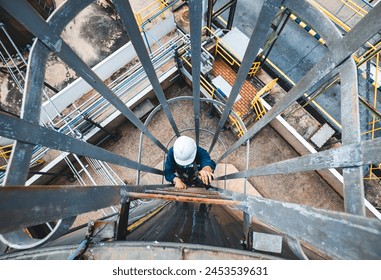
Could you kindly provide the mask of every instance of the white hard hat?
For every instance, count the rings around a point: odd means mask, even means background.
[[[175,142],[173,147],[174,151],[174,158],[177,164],[184,166],[191,164],[194,160],[196,156],[197,151],[197,147],[195,142],[192,138],[185,136],[180,136]]]

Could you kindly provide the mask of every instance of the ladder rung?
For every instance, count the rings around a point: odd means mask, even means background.
[[[187,196],[173,195],[174,194],[169,195],[150,193],[140,193],[128,192],[124,194],[127,196],[125,197],[135,198],[156,199],[160,199],[178,201],[182,202],[201,203],[213,204],[226,205],[233,205],[231,206],[237,205],[241,203],[242,202],[238,201],[217,198],[204,198]]]

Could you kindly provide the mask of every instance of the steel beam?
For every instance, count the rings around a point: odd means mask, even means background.
[[[246,197],[239,201],[246,201],[246,207],[242,207],[242,210],[246,211],[265,223],[275,228],[279,231],[297,240],[303,241],[313,246],[319,250],[334,258],[341,259],[381,259],[381,221],[350,214],[323,210],[297,204],[282,202],[256,197]]]
[[[126,197],[140,199],[161,199],[165,200],[182,202],[195,203],[215,204],[222,205],[236,206],[241,203],[240,202],[232,200],[221,199],[213,198],[206,198],[187,196],[172,195],[166,194],[141,193],[129,192],[122,192],[122,195]]]
[[[229,203],[240,210],[256,217],[266,224],[271,226],[294,239],[303,241],[315,247],[319,250],[335,258],[344,259],[381,259],[381,221],[350,214],[323,210],[286,202],[282,202],[221,190],[222,194],[234,200],[221,200],[221,203]],[[130,197],[143,197],[145,191],[159,188],[163,185],[146,186],[101,186],[85,187],[63,186],[36,186],[29,188],[21,187],[6,187],[0,188],[0,232],[2,233],[39,223],[90,211],[125,202]],[[15,219],[8,219],[10,214]],[[215,204],[220,202],[214,199]],[[183,201],[188,201],[186,196]]]
[[[194,116],[195,126],[196,144],[199,145],[199,129],[200,125],[199,121],[200,113],[200,85],[201,63],[201,42],[202,20],[202,1],[196,0],[188,0],[189,7],[190,19],[190,28],[191,50],[192,72],[192,86],[193,94]]]
[[[1,234],[13,231],[27,227],[72,216],[83,213],[96,210],[126,202],[126,198],[121,195],[121,189],[127,192],[142,192],[164,187],[169,187],[169,185],[130,185],[126,186],[36,186],[30,187],[20,186],[4,187],[0,188],[0,232]]]
[[[231,30],[233,23],[236,10],[237,2],[237,0],[233,0],[234,3],[230,6],[228,19],[227,24],[227,29]]]
[[[48,53],[43,49],[47,49],[40,41],[36,41],[32,50],[32,52],[37,52],[39,57],[35,60],[29,60],[26,79],[27,83],[24,87],[23,103],[20,117],[25,120],[32,123],[39,124],[42,99],[41,92],[45,76],[45,64],[41,62],[46,61]],[[18,141],[16,141],[12,151],[9,163],[7,167],[6,175],[4,181],[4,185],[21,185],[26,183],[30,163],[35,145],[28,144]],[[30,69],[41,69],[41,71],[32,70]]]
[[[5,124],[0,127],[0,135],[15,140],[21,141],[25,143],[37,145],[38,144],[49,148],[72,153],[83,156],[92,158],[122,166],[147,172],[157,174],[163,174],[163,171],[141,164],[119,155],[113,153],[101,148],[55,131],[43,127],[2,113],[0,113],[0,122]]]
[[[229,2],[228,2],[213,13],[213,19],[217,18],[219,16],[223,13],[228,9],[231,8],[232,5],[236,4],[236,0],[229,0]],[[230,16],[230,13],[229,14]]]
[[[21,118],[27,121],[37,124],[39,123],[41,110],[42,92],[45,75],[45,63],[50,50],[39,40],[36,40],[33,45],[30,54],[27,67],[27,73],[25,82],[23,102],[21,112]],[[34,145],[32,145],[16,141],[15,145],[12,151],[11,157],[7,167],[6,176],[4,180],[4,185],[20,185],[25,183],[28,173],[31,158],[32,158]],[[52,30],[57,33],[61,33],[64,28],[72,19],[76,15],[92,2],[92,0],[85,0],[80,2],[72,1],[68,1],[58,9],[54,11],[54,15],[50,17],[48,23]],[[41,69],[41,71],[36,71],[36,69]],[[68,17],[69,13],[72,17]]]
[[[41,109],[41,97],[44,83],[45,63],[50,50],[39,40],[34,41],[30,54],[27,69],[26,82],[25,80],[23,102],[21,112],[21,118],[35,124],[39,124]],[[24,185],[27,178],[31,159],[33,155],[33,149],[35,145],[16,141],[12,151],[11,157],[7,167],[6,175],[4,181],[4,185]],[[71,217],[63,220],[56,221],[54,227],[50,233],[42,239],[34,239],[26,232],[22,230],[5,234],[0,236],[1,241],[14,248],[21,249],[25,249],[40,245],[52,239],[62,235],[72,224],[75,218]],[[48,23],[53,31],[60,34],[64,28],[72,19],[76,15],[92,2],[91,0],[78,1],[69,1],[59,7],[49,19]]]
[[[117,229],[116,240],[126,240],[126,237],[129,231],[128,230],[128,222],[129,218],[130,208],[131,201],[129,199],[128,201],[122,204],[121,209],[119,215]]]
[[[206,35],[208,36],[210,35],[210,31],[208,30],[211,30],[212,18],[214,2],[214,0],[206,0],[208,1],[206,17],[206,25],[208,29],[207,28]]]
[[[115,7],[118,12],[124,26],[124,27],[128,34],[140,61],[143,67],[155,93],[173,129],[177,136],[180,136],[178,129],[171,113],[169,109],[167,99],[166,101],[165,95],[158,79],[153,65],[150,57],[147,51],[146,46],[144,42],[142,37],[129,1],[123,0],[114,0],[113,2]]]
[[[0,2],[5,9],[27,29],[38,38],[52,51],[59,57],[81,77],[104,97],[117,109],[125,116],[149,138],[154,143],[165,152],[168,152],[162,143],[152,135],[140,120],[109,87],[105,85],[101,79],[96,74],[66,43],[57,33],[53,32],[48,24],[34,11],[29,3],[23,0],[7,1],[0,0]]]
[[[381,5],[378,5],[366,16],[344,37],[333,42],[333,46],[329,46],[330,53],[325,57],[308,72],[280,101],[276,103],[274,107],[268,112],[244,135],[227,151],[216,161],[219,162],[239,147],[247,140],[254,136],[266,125],[300,97],[335,68],[343,63],[348,58],[365,42],[381,29],[381,17],[378,16],[381,14]],[[366,30],[366,32],[361,32],[361,30]]]
[[[287,236],[285,236],[285,239],[292,252],[300,259],[303,260],[308,260],[308,258],[304,252],[302,247],[299,241],[291,237]]]
[[[223,112],[217,127],[216,131],[209,149],[209,153],[211,152],[226,121],[238,95],[245,81],[249,71],[259,51],[260,47],[262,47],[266,39],[266,36],[269,29],[272,21],[276,15],[278,11],[282,1],[280,0],[269,0],[264,2],[249,42],[243,59],[236,78],[231,90],[229,97],[226,103],[226,106]]]
[[[49,51],[49,50],[40,40],[36,40],[33,45],[30,54],[27,67],[27,73],[25,82],[23,102],[21,112],[21,118],[27,121],[37,124],[39,123],[41,110],[41,98],[45,74],[45,64]],[[33,149],[35,145],[31,145],[16,141],[15,145],[13,149],[4,181],[4,185],[17,185],[24,184],[28,174],[29,166],[33,153]],[[51,16],[48,23],[53,31],[60,34],[65,26],[71,21],[71,17],[66,16],[69,14],[73,17],[81,11],[93,1],[91,0],[79,1],[81,2],[70,1],[61,6],[54,12],[54,16]],[[41,69],[41,71],[36,71],[36,69]]]
[[[57,186],[23,187],[11,186],[13,187],[4,187],[0,188],[1,197],[0,216],[0,232],[1,234],[31,226],[55,220],[73,216],[78,214],[96,210],[111,206],[120,204],[120,196],[119,194],[120,186],[99,186],[85,187],[81,186],[77,187],[69,186],[61,187]]]
[[[279,174],[284,174],[296,172],[301,172],[315,170],[335,168],[350,168],[379,163],[381,162],[381,138],[378,138],[351,144],[334,149],[324,151],[278,162],[254,168],[244,171],[221,176],[215,179],[222,180],[259,176]]]
[[[361,142],[360,131],[359,104],[358,95],[358,85],[357,68],[355,62],[351,59],[347,59],[343,64],[338,67],[341,81],[341,113],[342,135],[342,146]],[[343,168],[343,179],[344,201],[344,208],[346,212],[363,216],[365,216],[364,191],[363,178],[363,170],[362,165],[358,167]]]

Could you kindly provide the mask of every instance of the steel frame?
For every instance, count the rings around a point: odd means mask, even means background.
[[[192,85],[194,102],[194,116],[195,126],[196,144],[199,145],[199,134],[200,124],[199,120],[200,112],[200,86],[201,64],[201,43],[202,21],[202,1],[195,0],[191,0],[187,3],[189,4],[190,22],[191,49],[191,56],[195,61],[200,63],[193,64],[192,69]]]
[[[218,163],[255,135],[266,125],[317,83],[325,80],[330,72],[337,69],[341,77],[342,111],[345,116],[343,124],[343,143],[342,147],[267,165],[224,176],[219,179],[228,179],[343,167],[345,213],[321,210],[301,205],[248,196],[220,190],[226,197],[223,201],[203,200],[209,203],[227,203],[257,218],[290,237],[295,251],[303,258],[299,241],[306,242],[334,258],[357,259],[381,259],[381,221],[365,217],[363,187],[361,166],[381,162],[381,139],[371,139],[360,143],[356,68],[351,56],[359,47],[381,29],[381,5],[376,5],[344,38],[329,20],[320,20],[326,16],[315,17],[319,11],[307,1],[285,0],[265,0],[231,93],[223,112],[209,150],[212,150],[225,123],[233,105],[259,49],[264,43],[272,21],[282,5],[299,15],[315,29],[325,39],[329,53],[317,64],[261,119],[218,160]],[[193,201],[190,197],[183,197],[147,192],[161,188],[166,185],[152,186],[97,186],[87,187],[49,186],[24,187],[33,148],[37,144],[156,174],[162,174],[161,170],[144,165],[44,127],[38,125],[41,103],[41,95],[46,61],[49,50],[55,53],[120,111],[154,143],[166,153],[166,148],[133,113],[74,52],[58,35],[65,25],[81,10],[93,1],[67,1],[45,22],[32,11],[29,4],[22,0],[9,1],[0,0],[0,4],[38,38],[35,42],[29,63],[23,105],[23,113],[20,119],[0,113],[0,135],[17,141],[7,170],[6,185],[20,185],[0,188],[0,240],[4,240],[4,235],[31,225],[63,218],[113,205],[126,203],[129,198],[142,198],[147,197],[172,200]],[[132,18],[132,11],[128,1],[117,0],[115,5],[129,34],[148,77],[174,131],[179,135],[176,125],[171,115],[161,87],[135,22]],[[201,10],[195,1],[190,1],[192,23],[191,30],[193,77],[194,112],[197,138],[199,121],[199,89],[201,54],[200,40]]]
[[[218,0],[207,0],[208,4],[207,3],[206,21],[207,27],[210,29],[213,22],[217,25],[223,25],[219,22],[214,21],[217,18],[223,13],[228,10],[229,10],[228,20],[227,20],[225,28],[230,30],[232,27],[236,8],[237,2],[237,0],[230,0],[226,3],[220,8],[216,11],[213,10],[214,5],[216,4]],[[209,32],[208,30],[207,33]]]
[[[342,259],[379,259],[381,255],[381,224],[379,220],[366,218],[356,215],[324,210],[292,203],[277,201],[235,193],[225,190],[218,190],[223,196],[213,197],[213,193],[206,198],[186,196],[182,194],[149,193],[149,191],[161,190],[171,185],[129,185],[125,186],[96,186],[87,188],[68,186],[36,186],[32,188],[16,187],[3,187],[1,191],[0,202],[4,211],[0,212],[0,234],[41,222],[46,218],[52,220],[70,216],[120,203],[125,203],[131,198],[152,198],[188,202],[226,204],[252,215],[281,232],[294,239],[306,242],[332,257]],[[26,215],[15,215],[15,219],[7,219],[8,215],[20,211]],[[19,203],[20,207],[15,210],[14,203]],[[85,202],[76,204],[76,199]],[[91,200],[86,198],[92,196]]]

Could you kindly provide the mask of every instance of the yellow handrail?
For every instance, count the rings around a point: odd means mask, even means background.
[[[203,87],[211,96],[213,99],[215,96],[215,90],[213,86],[201,75],[200,74],[201,81],[200,79],[200,83]],[[186,64],[191,67],[192,67],[191,63],[183,56],[181,56],[181,57]]]
[[[5,170],[7,167],[8,161],[7,161],[10,157],[14,144],[8,144],[10,145],[0,146],[0,159],[3,159],[2,163],[7,163],[0,166],[0,170]],[[32,166],[32,167],[43,163],[46,162],[42,159],[39,159],[35,161],[35,162]]]
[[[378,78],[379,66],[380,54],[378,53],[377,52],[375,64],[376,63],[375,67],[374,87],[374,91],[373,106],[376,110],[377,108],[377,103],[378,83]],[[365,179],[381,179],[379,178],[380,177],[374,176],[373,171],[376,170],[380,170],[380,166],[381,164],[377,165],[370,165],[370,170],[369,175],[370,176]],[[375,133],[378,129],[375,128],[375,124],[380,120],[376,120],[376,116],[377,115],[373,114],[372,123],[371,121],[372,126],[371,131],[371,139],[374,139],[375,137]]]
[[[225,44],[224,43],[222,39],[209,28],[205,26],[203,29],[208,31],[215,37],[216,43],[215,51],[215,55],[216,57],[218,53],[229,65],[233,66],[236,65],[239,67],[241,66],[241,62],[238,60],[240,57],[230,48]],[[248,75],[253,76],[254,76],[260,67],[261,63],[259,62],[253,62],[253,65],[249,71]],[[220,42],[223,44],[223,45],[220,44]]]
[[[340,0],[343,4],[360,16],[363,17],[367,14],[367,12],[351,0],[345,0],[347,1],[341,0]]]
[[[138,12],[134,12],[135,17],[139,27],[148,19],[154,15],[156,13],[169,5],[168,4],[165,0],[154,0],[154,1],[146,6]],[[155,5],[159,5],[158,6],[151,10],[149,9],[151,8],[155,6]],[[162,14],[162,18],[164,18],[164,14]]]
[[[237,118],[236,118],[231,115],[229,115],[229,118],[231,122],[231,125],[236,127],[236,128],[238,132],[237,131],[237,136],[239,137],[243,136],[245,132]],[[235,113],[241,118],[241,114],[238,112]]]
[[[266,110],[263,105],[261,98],[261,96],[267,92],[268,92],[274,87],[277,82],[278,78],[276,78],[271,81],[258,92],[253,99],[251,103],[251,107],[254,109],[256,116],[256,121],[260,119],[266,112]]]
[[[215,89],[202,75],[200,76],[201,80],[200,83],[205,90],[211,95],[212,99],[216,98],[215,97]],[[236,118],[231,115],[229,115],[229,119],[233,127],[236,127],[237,131],[237,136],[240,137],[244,134],[244,130],[241,125]],[[192,67],[191,63],[183,56],[181,57],[185,63],[191,67]],[[236,112],[236,114],[240,117],[241,117],[239,112]]]
[[[2,170],[6,169],[8,163],[8,159],[10,158],[11,151],[12,153],[13,144],[9,144],[11,145],[1,146],[0,147],[0,157],[1,163],[3,163],[4,164],[0,166],[1,171]]]
[[[0,158],[8,159],[9,158],[12,151],[13,145],[14,144],[9,144],[11,145],[1,146],[0,147]]]
[[[326,9],[321,5],[314,0],[310,0],[311,4],[324,13],[322,14],[324,14],[335,23],[341,27],[347,32],[348,32],[352,29],[349,26],[339,19],[334,15]],[[352,56],[358,64],[360,62],[360,58],[363,56],[358,57],[353,54]],[[376,50],[376,47],[370,43],[368,42],[365,43],[371,48],[371,49]],[[350,1],[350,2],[354,3],[351,1]],[[339,0],[341,1],[343,0]]]

